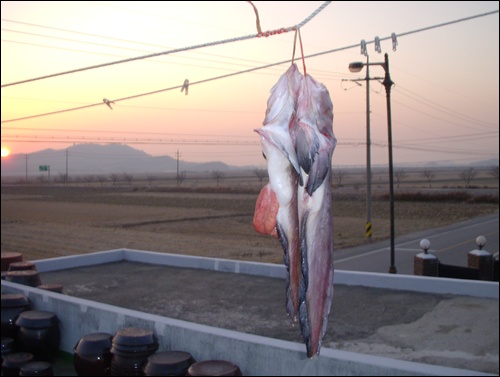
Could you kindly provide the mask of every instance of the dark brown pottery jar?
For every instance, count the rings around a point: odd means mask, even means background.
[[[143,369],[143,371],[145,376],[185,376],[188,368],[196,361],[189,352],[181,351],[164,351],[162,352],[158,352],[148,357],[148,359]]]
[[[3,364],[4,357],[8,354],[15,352],[15,346],[14,339],[9,337],[6,337],[2,336],[1,339],[1,359]]]
[[[19,262],[23,261],[23,257],[21,253],[15,252],[1,252],[1,271],[7,271],[10,264],[12,263]]]
[[[2,376],[18,376],[21,368],[25,364],[34,360],[33,354],[26,352],[17,352],[6,355],[2,363]]]
[[[146,362],[148,357],[156,352],[159,346],[157,336],[150,330],[142,328],[127,327],[118,330],[113,337],[113,344],[111,350],[112,355],[111,368],[111,376],[143,376],[143,367]]]
[[[75,370],[78,376],[109,376],[112,356],[111,351],[113,335],[106,333],[92,333],[84,336],[78,341],[74,349],[73,356],[73,362]]]
[[[33,353],[37,361],[42,361],[53,362],[58,355],[61,335],[60,336],[59,320],[55,313],[44,311],[30,310],[21,313],[15,323],[19,326],[19,331],[17,339],[17,344],[20,350]]]
[[[31,304],[29,300],[25,295],[21,294],[1,294],[1,331],[2,337],[9,337],[16,340],[18,332],[19,327],[15,323],[20,313],[26,311],[31,310]]]
[[[189,367],[187,372],[187,376],[242,376],[241,370],[238,366],[228,361],[222,360],[207,360],[194,363]]]
[[[42,284],[42,283],[38,270],[15,270],[13,271],[8,271],[5,280],[15,283],[29,286],[36,287]]]

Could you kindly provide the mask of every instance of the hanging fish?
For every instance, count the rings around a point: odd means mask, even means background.
[[[287,268],[286,291],[286,311],[294,322],[298,320],[299,299],[300,267],[301,257],[300,259],[299,229],[297,199],[298,180],[300,170],[290,129],[295,123],[295,110],[302,77],[296,65],[292,64],[288,70],[280,78],[271,91],[263,127],[256,130],[261,138],[263,153],[267,161],[269,184],[262,190],[256,205],[256,214],[263,213],[263,200],[267,200],[269,205],[276,207],[276,201],[278,209],[276,213],[276,232],[284,251],[284,262]],[[258,232],[258,226],[254,225]]]
[[[319,355],[322,340],[325,334],[333,296],[333,223],[330,180],[331,172],[331,161],[336,142],[333,130],[333,106],[328,91],[324,85],[313,79],[310,75],[306,75],[302,83],[297,103],[296,144],[297,154],[300,167],[300,181],[298,191],[298,210],[300,233],[300,246],[302,274],[299,295],[300,306],[299,317],[303,339],[306,344],[308,357]]]
[[[333,224],[330,187],[331,161],[336,142],[333,130],[333,106],[327,88],[313,79],[310,75],[302,76],[293,63],[271,90],[263,128],[256,130],[261,138],[263,153],[267,161],[269,184],[263,188],[257,200],[254,218],[254,228],[261,233],[277,235],[283,247],[285,264],[287,268],[286,311],[295,322],[298,318],[309,358],[319,355],[322,340],[325,333],[333,295]]]

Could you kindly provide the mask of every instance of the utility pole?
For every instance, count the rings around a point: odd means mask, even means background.
[[[371,237],[372,235],[371,208],[371,183],[372,179],[371,174],[371,148],[370,125],[370,88],[369,65],[369,56],[367,53],[366,74],[366,139],[367,147],[366,156],[366,185],[367,215],[366,226],[365,230],[367,239],[369,242],[373,239]]]
[[[65,185],[67,185],[68,181],[68,159],[69,151],[67,147],[66,152],[66,168],[65,181]]]
[[[179,163],[180,153],[178,149],[176,153],[177,163],[177,175],[176,173],[177,186],[181,185],[180,184],[179,167]]]
[[[365,78],[346,80],[355,82],[362,81],[366,81],[366,202],[367,206],[366,211],[366,222],[365,231],[367,242],[372,242],[372,213],[371,196],[372,198],[371,189],[372,178],[371,165],[371,135],[370,112],[370,80],[380,80],[384,78],[380,77],[370,77],[370,73],[369,69],[370,65],[369,60],[369,55],[365,54],[367,59],[366,63],[351,63],[348,69],[352,72],[357,72],[366,66],[366,74]]]
[[[26,178],[25,179],[27,184],[28,182],[28,154],[25,155],[26,160],[25,169]]]
[[[394,197],[394,182],[392,144],[392,126],[391,103],[391,88],[394,83],[390,78],[388,53],[383,56],[385,57],[384,62],[371,63],[367,60],[366,64],[362,62],[354,62],[349,64],[349,70],[352,72],[357,72],[361,71],[363,67],[367,66],[367,72],[370,65],[378,65],[384,67],[385,75],[382,84],[384,85],[386,92],[387,113],[388,133],[389,175],[390,197],[390,236],[391,240],[390,253],[390,262],[389,273],[397,273],[397,270],[395,266],[395,230]],[[366,82],[370,80],[367,75]],[[378,78],[370,78],[373,79],[380,79]]]

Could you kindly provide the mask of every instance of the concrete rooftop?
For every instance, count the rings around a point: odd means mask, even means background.
[[[322,349],[340,350],[495,374],[499,374],[499,313],[498,298],[473,297],[469,295],[428,293],[335,283],[334,300]],[[302,343],[300,328],[292,324],[285,312],[285,281],[281,278],[277,278],[192,268],[177,267],[128,261],[109,263],[41,273],[42,283],[61,283],[68,295],[138,311],[256,335]],[[423,283],[427,278],[412,277]],[[386,274],[370,274],[375,278]],[[481,282],[476,282],[481,290]]]

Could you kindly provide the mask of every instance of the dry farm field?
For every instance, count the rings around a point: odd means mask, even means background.
[[[228,178],[222,186],[212,184],[180,187],[159,184],[149,185],[147,181],[118,185],[83,184],[1,185],[1,251],[22,252],[25,260],[33,260],[122,248],[127,248],[159,252],[277,263],[283,263],[282,248],[276,239],[256,233],[252,226],[253,212],[260,185],[248,186],[232,185]],[[412,189],[407,187],[396,189],[395,212],[395,236],[445,225],[482,215],[498,212],[498,178],[496,186],[485,189],[427,190],[422,187]],[[335,248],[337,250],[365,243],[366,200],[364,189],[353,185],[338,187],[334,183],[333,198]],[[386,190],[374,187],[372,206],[373,240],[389,238],[389,202]]]

